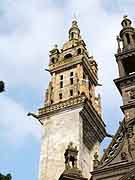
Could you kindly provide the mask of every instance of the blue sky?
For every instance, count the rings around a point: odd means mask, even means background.
[[[49,61],[49,51],[55,43],[61,48],[63,43],[68,39],[68,32],[74,13],[76,14],[81,32],[83,38],[87,44],[90,55],[93,55],[99,65],[99,81],[103,86],[98,88],[97,91],[101,93],[102,98],[103,118],[107,126],[108,132],[114,134],[118,125],[118,123],[123,117],[119,107],[122,103],[121,98],[112,80],[118,77],[117,65],[114,56],[117,50],[116,37],[121,28],[121,22],[123,15],[128,14],[131,19],[134,20],[134,14],[135,0],[84,0],[27,0],[1,0],[0,13],[0,60],[1,64],[0,75],[0,79],[5,81],[6,85],[6,91],[0,95],[0,130],[1,128],[0,139],[1,144],[0,147],[0,172],[5,174],[7,173],[11,173],[14,180],[20,180],[27,179],[36,180],[38,176],[38,172],[41,138],[43,134],[43,130],[40,124],[34,119],[26,116],[27,112],[32,111],[36,112],[38,108],[43,106],[45,90],[47,87],[49,78],[49,74],[44,71]],[[108,140],[107,138],[102,145],[102,149],[107,144]]]

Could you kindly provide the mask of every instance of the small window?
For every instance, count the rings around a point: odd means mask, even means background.
[[[63,80],[63,75],[60,75],[60,80]]]
[[[77,51],[77,54],[80,55],[81,53],[81,49],[80,47]]]
[[[91,89],[91,84],[89,80],[89,92]]]
[[[73,90],[70,90],[70,96],[73,96]]]
[[[55,62],[55,58],[52,58],[51,61],[54,65]]]
[[[70,76],[73,76],[73,72],[70,72]]]
[[[132,34],[132,39],[135,40],[135,36],[133,35]]]
[[[62,93],[59,94],[59,99],[62,99]]]
[[[73,82],[73,78],[70,78],[70,83],[72,86]]]
[[[71,36],[72,40],[74,37],[74,33],[72,31]]]
[[[53,104],[53,100],[51,100],[51,104]]]
[[[70,54],[66,54],[64,57],[65,59],[72,58],[72,54],[68,53]]]
[[[63,81],[60,81],[60,88],[63,88]]]
[[[84,96],[85,94],[85,92],[81,92],[81,95]]]
[[[130,38],[128,33],[126,33],[127,43],[130,44]]]
[[[86,76],[83,72],[83,79],[86,79]]]

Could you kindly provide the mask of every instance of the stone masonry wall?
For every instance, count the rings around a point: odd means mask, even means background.
[[[83,175],[85,175],[85,177],[89,177],[91,175],[89,174],[92,169],[93,155],[93,149],[90,153],[83,143],[82,132],[82,119],[79,113],[81,109],[82,108],[77,108],[79,109],[73,110],[65,111],[50,117],[44,121],[44,136],[43,136],[40,159],[40,163],[39,180],[58,180],[59,177],[64,170],[64,163],[65,159],[64,158],[64,154],[65,150],[70,142],[72,142],[76,145],[77,145],[79,151],[78,162],[78,167],[83,171]],[[97,150],[98,145],[96,145],[93,148]]]

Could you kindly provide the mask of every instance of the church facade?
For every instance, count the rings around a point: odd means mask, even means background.
[[[123,28],[120,32],[119,36],[117,37],[118,45],[118,50],[115,56],[118,64],[119,74],[119,78],[115,79],[114,81],[119,91],[121,96],[124,104],[120,107],[124,114],[124,118],[120,124],[120,125],[108,148],[106,150],[101,160],[95,159],[96,167],[92,173],[92,179],[95,180],[99,179],[114,180],[135,180],[135,30],[132,26],[132,21],[125,16],[121,24]]]
[[[120,107],[124,114],[124,118],[119,127],[109,146],[104,153],[101,159],[98,158],[100,144],[106,136],[110,136],[106,131],[104,122],[102,121],[101,110],[100,95],[96,95],[96,88],[98,85],[98,66],[95,59],[89,55],[86,45],[80,34],[80,30],[75,19],[72,23],[72,25],[69,31],[69,37],[67,41],[60,50],[57,45],[50,51],[49,71],[51,76],[50,82],[46,91],[44,106],[38,110],[38,115],[30,114],[37,118],[44,128],[44,135],[42,139],[41,153],[40,156],[39,180],[85,180],[89,179],[96,180],[122,180],[131,179],[135,180],[135,30],[131,24],[132,22],[125,16],[122,22],[122,29],[119,36],[117,37],[118,45],[118,53],[115,55],[119,70],[119,77],[114,81],[123,99],[123,106]]]

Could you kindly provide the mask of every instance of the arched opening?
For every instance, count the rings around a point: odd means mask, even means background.
[[[127,22],[125,20],[125,26],[127,26]]]
[[[70,92],[70,96],[73,96],[73,90],[71,88]]]
[[[62,93],[59,94],[59,98],[61,101],[62,97]]]
[[[135,35],[134,34],[131,36],[135,46]]]
[[[63,81],[60,81],[60,88],[63,88]]]
[[[81,95],[84,96],[85,96],[85,92],[81,92]]]
[[[67,54],[63,57],[66,59],[72,58],[72,54],[68,53],[70,54]]]
[[[51,61],[53,65],[55,62],[55,58],[52,58]]]
[[[135,56],[131,56],[131,57],[126,58],[123,63],[124,71],[125,71],[125,75],[127,75],[134,74],[135,72],[135,61],[134,60]]]
[[[80,55],[81,53],[81,49],[80,47],[77,51],[77,55]]]
[[[71,37],[73,40],[74,36],[74,32],[71,33]]]
[[[130,38],[128,33],[126,33],[127,43],[130,44]]]

